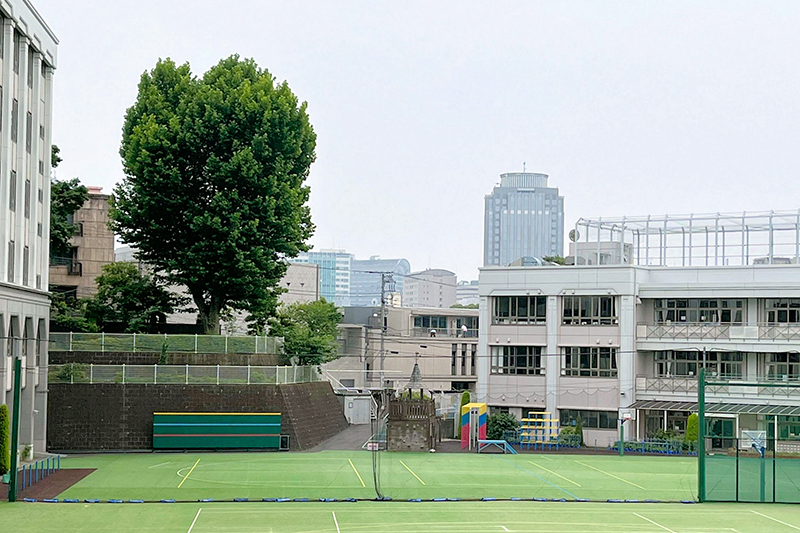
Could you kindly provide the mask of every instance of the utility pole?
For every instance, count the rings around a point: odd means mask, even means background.
[[[387,330],[386,317],[386,294],[387,284],[389,284],[391,291],[393,282],[391,273],[381,273],[381,311],[380,315],[381,325],[380,352],[381,389],[385,389],[386,385],[385,380],[385,338]]]

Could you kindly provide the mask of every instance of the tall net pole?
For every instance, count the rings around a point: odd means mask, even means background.
[[[701,367],[698,373],[698,454],[698,502],[704,502],[706,498],[706,489],[705,436],[705,369]]]

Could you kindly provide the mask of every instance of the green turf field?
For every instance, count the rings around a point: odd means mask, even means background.
[[[380,485],[383,494],[394,499],[479,498],[553,498],[602,500],[613,499],[652,499],[666,501],[694,500],[696,496],[696,459],[689,457],[661,457],[522,454],[510,455],[399,453],[381,452],[379,456]],[[95,468],[99,469],[63,493],[61,498],[94,499],[132,499],[153,500],[170,499],[194,501],[211,498],[218,500],[276,498],[346,498],[369,499],[376,497],[373,482],[372,454],[368,452],[327,451],[316,453],[209,453],[96,455],[63,459],[61,468]]]
[[[260,503],[120,504],[0,504],[0,522],[14,532],[82,532],[86,533],[152,531],[171,533],[405,533],[515,533],[519,532],[564,533],[790,533],[800,530],[800,513],[795,505],[721,504],[620,504],[596,503],[483,502],[408,503],[404,502],[314,503]]]
[[[346,498],[375,499],[371,452],[325,452],[313,453],[108,454],[64,458],[62,468],[98,468],[95,472],[59,495],[59,499],[79,499],[83,503],[0,503],[0,531],[13,524],[8,531],[67,532],[157,531],[191,533],[326,533],[498,532],[587,533],[743,533],[800,531],[800,507],[788,505],[651,503],[605,503],[606,499],[693,501],[696,493],[696,458],[525,454],[510,455],[378,453],[381,488],[394,501],[322,502],[261,502],[261,498]],[[485,498],[566,498],[567,502],[508,501],[406,502],[407,498]],[[87,499],[153,500],[174,499],[188,503],[85,503]],[[250,502],[202,501],[250,498]],[[574,499],[603,500],[588,503]]]

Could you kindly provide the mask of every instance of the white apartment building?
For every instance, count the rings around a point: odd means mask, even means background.
[[[457,303],[457,277],[455,273],[442,269],[428,269],[424,271],[412,273],[405,278],[402,301],[405,307],[428,307],[449,308]]]
[[[0,199],[0,355],[0,403],[13,404],[12,376],[14,358],[20,358],[23,366],[20,426],[20,447],[31,446],[30,450],[44,450],[46,445],[47,385],[47,351],[49,304],[48,292],[52,84],[58,40],[28,0],[9,0],[0,4],[0,20],[2,27],[0,38]]]
[[[632,263],[525,267],[486,267],[480,271],[480,324],[477,397],[495,409],[507,409],[519,417],[530,411],[549,411],[565,424],[581,415],[587,443],[603,446],[618,439],[621,414],[628,412],[635,418],[623,424],[627,439],[644,439],[660,429],[683,433],[689,413],[697,411],[697,372],[703,365],[709,378],[730,384],[707,388],[707,434],[714,437],[712,447],[726,449],[747,430],[762,431],[769,437],[777,436],[785,450],[800,446],[800,389],[743,387],[736,384],[800,380],[800,264],[800,212],[784,213],[580,220],[587,242],[615,242]]]

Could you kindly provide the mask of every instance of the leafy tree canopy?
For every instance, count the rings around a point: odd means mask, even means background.
[[[116,188],[111,211],[112,227],[124,242],[137,247],[139,258],[170,282],[188,287],[206,333],[218,333],[220,312],[228,307],[262,315],[271,313],[277,307],[278,282],[287,269],[286,259],[308,249],[305,242],[313,232],[308,201],[309,189],[304,183],[315,155],[316,136],[308,119],[305,103],[299,103],[286,82],[278,84],[269,72],[258,67],[254,61],[234,55],[219,62],[200,78],[193,75],[188,64],[178,65],[168,59],[159,61],[154,69],[142,75],[135,104],[126,112],[121,149],[125,178]]]
[[[545,262],[546,261],[560,265],[565,265],[566,261],[564,257],[558,256],[545,256],[542,258]]]
[[[277,318],[270,329],[271,335],[284,337],[284,353],[287,358],[296,359],[299,365],[318,365],[336,359],[338,355],[337,337],[338,333],[338,325],[343,317],[334,304],[321,298],[321,300],[307,303],[296,303],[279,309]]]
[[[53,292],[52,291],[51,296],[50,317],[53,323],[57,325],[60,329],[73,332],[97,332],[98,328],[95,322],[86,318],[87,299],[80,300],[71,295]]]
[[[138,333],[152,332],[156,325],[165,321],[166,315],[171,313],[185,301],[167,290],[162,282],[140,272],[136,264],[127,262],[118,262],[102,266],[102,274],[96,278],[98,292],[86,303],[86,318],[102,328],[104,324],[113,322],[125,324],[125,332]]]
[[[458,304],[452,304],[451,308],[462,309],[477,309],[479,308],[479,304],[468,304],[464,305],[456,303]]]
[[[71,218],[84,204],[88,198],[88,191],[86,187],[80,184],[78,177],[70,180],[51,180],[51,198],[50,207],[51,211],[50,224],[50,256],[55,257],[68,257],[71,249],[70,239],[75,233],[75,225]],[[58,148],[54,145],[54,150]]]

